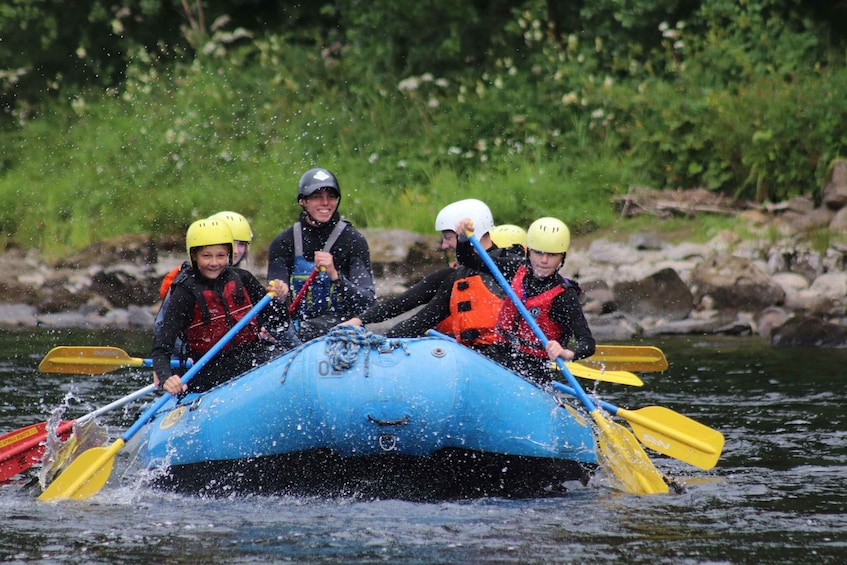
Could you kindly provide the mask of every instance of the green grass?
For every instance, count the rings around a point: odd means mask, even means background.
[[[56,100],[0,137],[0,244],[40,248],[49,258],[78,250],[98,240],[133,233],[181,238],[191,221],[225,209],[239,212],[250,220],[259,250],[297,217],[296,184],[303,171],[319,164],[338,176],[343,195],[339,211],[359,227],[401,228],[431,234],[438,209],[455,200],[474,197],[489,203],[496,222],[527,226],[541,215],[565,220],[575,237],[624,230],[658,230],[668,237],[686,231],[705,241],[724,228],[743,233],[736,219],[706,216],[695,221],[643,219],[621,222],[612,201],[631,186],[674,186],[697,171],[713,169],[713,180],[742,171],[746,156],[735,152],[750,145],[747,138],[730,139],[723,129],[699,127],[714,122],[714,108],[707,103],[689,104],[695,89],[671,84],[640,83],[635,97],[633,84],[598,81],[578,73],[579,65],[573,66],[575,85],[552,83],[514,73],[475,91],[479,79],[471,71],[450,81],[425,81],[415,90],[361,82],[341,69],[331,72],[312,50],[258,40],[221,58],[202,58],[166,67],[140,58],[129,69],[121,91],[95,91]],[[727,97],[714,102],[725,124],[738,125],[748,113],[743,100]],[[577,102],[562,103],[562,94],[583,81]],[[746,167],[768,174],[769,166],[754,163]],[[791,144],[797,135],[780,135],[781,144]],[[728,146],[719,154],[711,151],[724,139]],[[559,82],[572,75],[548,71]],[[771,96],[754,100],[757,107],[770,103]],[[828,78],[838,85],[847,72]],[[820,142],[832,153],[839,144]],[[833,117],[829,131],[842,123]],[[792,176],[791,186],[804,186]],[[819,235],[818,246],[830,240]]]
[[[552,215],[565,220],[577,234],[610,224],[614,219],[610,198],[625,182],[626,173],[613,159],[601,158],[574,163],[553,160],[538,150],[504,157],[492,164],[466,162],[479,156],[455,155],[429,137],[412,137],[410,132],[421,124],[407,123],[395,131],[370,127],[371,117],[355,118],[348,109],[327,109],[325,114],[295,114],[272,125],[259,121],[267,112],[262,103],[254,101],[259,109],[242,117],[245,130],[238,135],[223,117],[231,100],[221,96],[223,107],[217,107],[207,98],[158,95],[154,92],[143,100],[126,101],[108,96],[75,103],[75,110],[55,104],[18,133],[3,140],[14,149],[15,160],[0,174],[0,237],[5,245],[36,247],[53,256],[77,250],[97,240],[130,233],[179,236],[192,221],[224,209],[236,210],[250,219],[259,245],[266,245],[277,232],[297,218],[296,184],[303,171],[317,164],[336,172],[342,187],[341,213],[361,227],[401,228],[430,234],[438,209],[455,200],[474,197],[488,202],[498,223],[514,223],[526,226],[539,216]],[[441,152],[440,158],[427,159],[427,154]]]

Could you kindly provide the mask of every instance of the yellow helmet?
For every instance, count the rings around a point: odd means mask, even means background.
[[[253,237],[253,233],[247,219],[241,214],[229,211],[223,211],[208,217],[211,219],[223,220],[230,228],[235,241],[243,241],[251,244]]]
[[[558,219],[550,217],[545,217],[537,220],[531,224],[527,232],[527,239],[526,244],[528,249],[549,253],[567,253],[570,243],[570,233],[568,228],[565,223]]]
[[[495,245],[499,248],[508,248],[518,244],[525,248],[526,246],[527,235],[525,230],[518,226],[510,224],[502,224],[495,227],[489,231],[490,236]]]
[[[210,245],[227,245],[230,249],[229,263],[232,264],[234,242],[231,229],[224,221],[216,219],[207,218],[195,221],[189,227],[186,233],[186,248],[189,256],[189,260],[194,264],[191,254],[193,249]]]

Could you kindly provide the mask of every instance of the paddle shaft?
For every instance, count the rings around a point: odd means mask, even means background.
[[[99,480],[92,480],[101,468],[110,468],[114,457],[127,442],[152,419],[159,410],[171,399],[172,395],[166,393],[148,409],[138,419],[123,435],[107,448],[93,448],[83,453],[39,496],[39,500],[46,501],[71,498],[80,491],[90,479],[97,487],[81,491],[79,498],[84,499],[98,492],[108,478],[103,476],[102,484]],[[268,293],[197,361],[181,378],[182,383],[186,384],[252,320],[274,297],[273,293]]]
[[[656,450],[704,468],[709,468],[714,465],[723,445],[723,438],[718,432],[689,419],[686,423],[697,428],[702,440],[689,433],[682,432],[658,421],[654,418],[643,417],[638,413],[618,408],[608,403],[600,401],[601,406],[608,411],[629,421],[644,442]],[[492,259],[484,252],[476,239],[471,235],[470,240],[486,265],[503,288],[540,341],[546,347],[547,340],[540,328],[497,268]],[[561,360],[557,359],[557,364],[569,382],[570,388],[554,381],[552,386],[574,396],[583,403],[599,425],[608,431],[611,423],[601,416],[596,407]],[[626,447],[630,454],[642,462],[648,477],[654,473],[658,474],[643,451],[627,431],[621,427],[617,432],[621,447]],[[701,453],[688,453],[674,445],[665,445],[661,435],[699,451]],[[654,484],[655,488],[644,482],[644,492],[660,492],[658,484]],[[652,430],[655,434],[640,432],[636,424]],[[640,472],[634,473],[639,482],[646,476]],[[685,417],[674,415],[675,419],[679,421]]]
[[[561,359],[557,358],[556,363],[574,391],[574,395],[581,401],[599,429],[598,440],[601,454],[626,491],[635,494],[656,494],[668,492],[667,485],[633,436],[624,428],[605,418],[587,395]],[[537,323],[493,261],[473,234],[469,234],[468,238],[480,257],[508,296],[534,334],[545,348],[549,341]]]
[[[545,349],[547,345],[548,339],[532,316],[494,262],[473,234],[469,234],[469,240],[479,256],[499,284],[506,293],[525,321],[539,340]],[[576,379],[561,359],[557,358],[555,362],[574,391],[574,395],[579,399],[590,413],[596,411],[596,406],[583,390]]]
[[[17,430],[4,435],[4,441],[0,441],[0,481],[8,479],[27,470],[42,457],[45,447],[43,443],[48,436],[47,421],[42,423]],[[151,393],[155,390],[155,386],[151,384],[105,406],[84,415],[76,420],[64,421],[59,424],[55,431],[56,436],[63,438],[70,433],[75,423],[81,424],[98,417],[116,408],[123,406]]]
[[[231,339],[247,325],[273,298],[273,294],[268,293],[209,350],[195,363],[191,367],[181,378],[182,383],[186,384],[219,352],[228,344]],[[124,443],[130,440],[169,400],[172,395],[166,393],[145,412],[139,418],[122,436]]]
[[[123,367],[152,367],[152,358],[129,358],[128,360],[114,359],[92,359],[77,357],[54,357],[49,360],[56,364],[85,366],[89,365],[106,366],[114,367],[115,369]],[[190,362],[182,362],[173,358],[170,365],[174,368],[185,366],[190,367]]]
[[[299,305],[308,289],[317,276],[319,269],[315,268],[307,278],[288,308],[289,317],[293,317]]]

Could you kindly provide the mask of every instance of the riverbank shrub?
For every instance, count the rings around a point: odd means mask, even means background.
[[[826,163],[847,152],[847,123],[840,100],[847,84],[842,42],[824,20],[811,18],[795,0],[738,3],[713,0],[695,6],[675,0],[654,0],[637,5],[606,0],[555,11],[544,1],[506,2],[455,6],[442,13],[443,29],[426,24],[432,4],[418,4],[414,17],[387,35],[375,32],[400,17],[405,2],[387,3],[378,14],[354,2],[330,3],[310,26],[300,11],[290,25],[243,27],[245,11],[201,26],[196,13],[183,28],[183,40],[143,46],[124,39],[126,65],[119,82],[74,84],[34,106],[22,105],[9,112],[0,141],[0,238],[6,245],[35,246],[56,254],[122,233],[180,234],[192,220],[228,208],[249,216],[260,243],[296,219],[295,186],[301,173],[317,163],[338,173],[344,195],[340,211],[361,227],[400,227],[430,233],[435,214],[446,202],[473,196],[489,202],[497,221],[526,225],[542,214],[562,217],[578,235],[616,222],[612,200],[631,186],[680,189],[703,187],[760,202],[819,192]]]

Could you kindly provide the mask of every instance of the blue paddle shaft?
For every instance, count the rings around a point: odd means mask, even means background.
[[[537,323],[498,268],[486,251],[474,235],[470,233],[468,237],[470,242],[491,273],[509,297],[544,348],[549,341]],[[585,406],[589,413],[594,411],[596,407],[587,395],[561,359],[557,358],[555,362],[573,389],[573,393]]]
[[[268,293],[208,351],[181,377],[182,384],[187,384],[210,360],[228,344],[236,334],[244,328],[273,298],[273,294]],[[148,409],[138,419],[124,434],[121,439],[126,443],[168,402],[172,395],[166,393]]]
[[[189,367],[191,366],[191,362],[187,361],[183,364],[180,360],[176,359],[171,359],[171,368],[178,368],[182,366]],[[142,366],[147,367],[153,367],[153,360],[149,358],[142,359]]]
[[[555,389],[565,393],[571,396],[578,396],[575,390],[559,382],[553,381],[551,386]],[[620,408],[605,401],[600,400],[599,403],[602,408],[608,412],[613,415],[617,415],[618,409]]]

